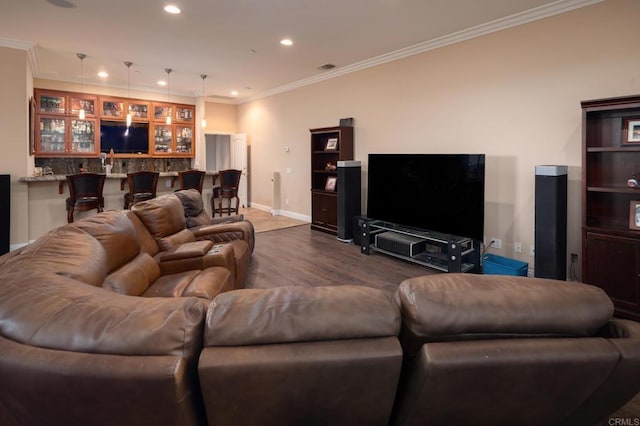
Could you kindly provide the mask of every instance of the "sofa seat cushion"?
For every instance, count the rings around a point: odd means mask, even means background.
[[[141,296],[146,297],[181,297],[186,288],[190,285],[191,281],[201,272],[198,270],[191,270],[184,272],[162,276],[155,280]]]
[[[118,295],[100,288],[79,284],[76,280],[48,272],[32,271],[6,272],[0,273],[0,335],[24,344],[46,348],[77,352],[123,355],[171,355],[193,359],[200,352],[202,341],[202,330],[205,312],[203,304],[194,298],[161,298],[151,299]]]
[[[5,260],[2,269],[3,273],[11,271],[24,272],[28,270],[40,270],[54,273],[64,276],[73,278],[86,284],[101,286],[108,272],[108,257],[105,249],[100,242],[84,231],[70,225],[65,225],[52,231],[30,244],[18,250],[17,254],[13,254]]]
[[[220,293],[233,290],[234,281],[232,275],[229,270],[223,267],[210,267],[200,272],[191,282],[183,292],[183,296],[197,297],[212,300]]]
[[[233,277],[229,270],[224,267],[217,266],[207,268],[203,270],[193,270],[161,276],[154,282],[149,287],[141,296],[146,297],[196,297],[210,300],[223,291],[228,291],[233,289]]]
[[[146,291],[149,286],[160,277],[160,269],[154,259],[146,253],[140,253],[139,255],[117,270],[107,276],[102,286],[117,293],[133,296],[139,296]]]
[[[458,340],[469,338],[498,338],[514,336],[592,336],[612,317],[613,304],[602,289],[589,285],[548,279],[492,275],[456,274],[438,274],[407,279],[399,286],[396,296],[401,306],[403,319],[403,330],[425,341]]]
[[[390,296],[380,290],[361,286],[346,285],[342,286],[309,288],[295,286],[266,289],[243,289],[222,293],[215,298],[209,308],[205,333],[205,346],[231,346],[294,342],[397,336],[400,326],[400,315],[398,307]]]

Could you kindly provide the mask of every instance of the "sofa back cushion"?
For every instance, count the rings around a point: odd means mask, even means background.
[[[137,256],[140,251],[140,246],[136,238],[136,234],[132,224],[125,214],[119,211],[108,211],[96,215],[90,216],[78,222],[74,222],[72,226],[81,229],[89,234],[99,241],[105,249],[107,256],[108,271],[110,272],[118,268]]]
[[[149,286],[160,276],[160,270],[158,265],[154,259],[147,253],[140,253],[140,254],[107,276],[103,284],[103,287],[118,293],[133,296],[139,296],[146,291]]]
[[[606,294],[599,288],[583,284],[548,279],[493,275],[457,274],[437,274],[408,279],[401,283],[396,294],[402,310],[403,328],[403,344],[407,343],[406,338],[411,337],[416,343],[431,341],[537,336],[593,336],[612,316],[614,306]]]
[[[128,210],[123,212],[131,222],[136,234],[136,238],[140,246],[140,251],[148,254],[152,256],[158,253],[159,249],[158,245],[154,237],[150,234],[148,230],[141,221],[139,217],[131,210]]]
[[[108,272],[108,256],[106,250],[100,242],[84,231],[70,225],[65,225],[52,231],[30,244],[20,249],[19,253],[7,258],[2,267],[2,273],[11,271],[24,272],[28,270],[42,270],[73,278],[86,284],[97,286],[101,285]]]
[[[170,355],[194,359],[200,352],[202,341],[202,330],[205,312],[204,305],[197,298],[150,298],[121,296],[100,288],[82,285],[70,278],[43,271],[28,270],[0,274],[0,334],[17,342],[38,347],[78,352],[126,355]]]
[[[170,250],[185,242],[195,241],[195,237],[186,228],[183,206],[178,197],[173,194],[167,194],[157,198],[137,203],[131,209],[136,213],[150,233],[157,241],[160,250]]]
[[[345,285],[341,286],[308,288],[295,286],[266,289],[243,289],[222,293],[216,297],[209,307],[205,336],[205,346],[228,346],[329,340],[397,336],[400,328],[400,317],[399,310],[392,298],[381,290],[360,286]]]

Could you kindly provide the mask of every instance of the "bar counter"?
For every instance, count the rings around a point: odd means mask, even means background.
[[[66,183],[66,175],[62,174],[51,175],[20,177],[18,181],[28,185],[29,221],[29,240],[32,241],[47,233],[49,230],[67,223],[65,201],[69,194]],[[122,210],[124,203],[124,194],[128,191],[127,176],[124,172],[107,174],[103,191],[105,201],[104,210]],[[178,172],[172,171],[168,172],[160,172],[157,188],[157,195],[173,192],[179,187],[178,178]],[[213,187],[219,172],[207,171],[203,187],[203,199],[206,210],[210,212],[210,200]],[[95,214],[96,210],[85,212],[78,212],[74,214],[76,220]]]

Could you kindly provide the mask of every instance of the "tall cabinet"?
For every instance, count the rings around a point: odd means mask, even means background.
[[[635,96],[582,101],[582,126],[583,142],[582,175],[582,271],[583,281],[604,289],[614,303],[617,316],[640,321],[640,186],[640,142],[640,95]]]
[[[338,225],[337,202],[337,192],[338,188],[337,181],[338,176],[337,165],[338,161],[353,160],[354,152],[353,148],[354,136],[353,127],[339,126],[311,129],[311,182],[312,216],[311,228],[337,235]]]

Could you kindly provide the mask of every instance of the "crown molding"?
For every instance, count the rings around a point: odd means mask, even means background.
[[[27,52],[27,56],[29,64],[31,68],[32,74],[35,76],[39,71],[39,61],[37,49],[36,45],[32,43],[18,40],[14,40],[5,38],[0,38],[0,47],[4,47],[11,48],[19,50],[23,50]]]
[[[603,2],[604,0],[560,0],[555,2],[502,18],[474,27],[430,40],[359,62],[275,88],[245,99],[237,103],[244,103],[286,92],[299,88],[386,63],[423,53],[443,47],[514,27]]]

